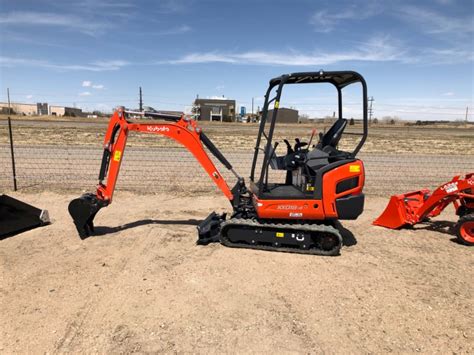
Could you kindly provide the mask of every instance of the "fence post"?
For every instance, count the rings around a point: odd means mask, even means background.
[[[12,132],[11,121],[10,117],[8,117],[9,138],[10,140],[10,149],[11,153],[12,167],[13,179],[14,191],[17,191],[17,184],[16,171],[15,162],[14,149]]]
[[[17,185],[16,172],[15,161],[14,152],[13,137],[12,133],[11,120],[10,116],[11,114],[10,101],[9,88],[7,88],[8,104],[8,115],[9,113],[8,120],[9,136],[10,144],[10,148],[12,164],[13,182],[14,187],[14,191],[17,191]]]

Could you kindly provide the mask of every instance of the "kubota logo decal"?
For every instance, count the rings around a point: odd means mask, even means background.
[[[151,132],[168,132],[170,131],[169,127],[163,126],[147,126],[147,130]]]
[[[456,182],[452,182],[443,186],[442,189],[446,191],[446,193],[452,193],[458,191],[458,183]]]

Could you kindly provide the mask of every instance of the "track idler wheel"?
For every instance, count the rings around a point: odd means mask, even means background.
[[[326,233],[317,237],[317,244],[320,249],[325,252],[332,252],[331,255],[339,255],[339,252],[342,246],[342,239],[340,236],[328,233]]]
[[[95,194],[89,193],[83,195],[79,198],[72,200],[69,204],[68,210],[72,218],[81,239],[85,239],[91,235],[94,231],[94,227],[93,222],[95,216],[100,209],[106,205],[103,201],[98,199]]]
[[[456,225],[456,235],[459,242],[465,245],[472,246],[474,245],[474,213],[470,213],[472,214],[467,214],[461,217]]]

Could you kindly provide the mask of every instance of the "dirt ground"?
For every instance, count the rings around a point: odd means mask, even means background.
[[[157,352],[176,353],[384,353],[474,353],[473,281],[473,249],[455,243],[447,229],[456,218],[449,208],[432,226],[423,225],[412,230],[393,231],[371,226],[371,221],[385,208],[386,198],[368,197],[365,211],[359,220],[343,223],[358,241],[355,245],[343,247],[341,257],[323,257],[226,248],[220,245],[196,246],[196,223],[213,210],[222,211],[228,208],[226,199],[218,196],[139,195],[128,193],[117,193],[113,204],[100,212],[96,219],[97,235],[81,242],[67,212],[67,203],[76,196],[44,192],[36,194],[10,194],[30,203],[49,210],[53,224],[0,241],[0,353],[105,353]]]

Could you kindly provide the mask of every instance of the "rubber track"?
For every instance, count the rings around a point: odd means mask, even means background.
[[[339,231],[332,226],[320,224],[284,224],[262,223],[252,219],[233,218],[222,223],[221,226],[220,240],[222,244],[229,247],[244,248],[262,250],[285,252],[294,253],[328,256],[336,256],[340,254],[340,250],[342,246],[342,237]],[[283,247],[276,247],[265,245],[258,245],[235,243],[231,242],[227,237],[226,232],[232,225],[241,227],[246,226],[253,228],[262,228],[280,230],[311,231],[309,232],[329,233],[337,236],[340,242],[338,246],[331,250],[327,251],[315,248],[307,249]]]

